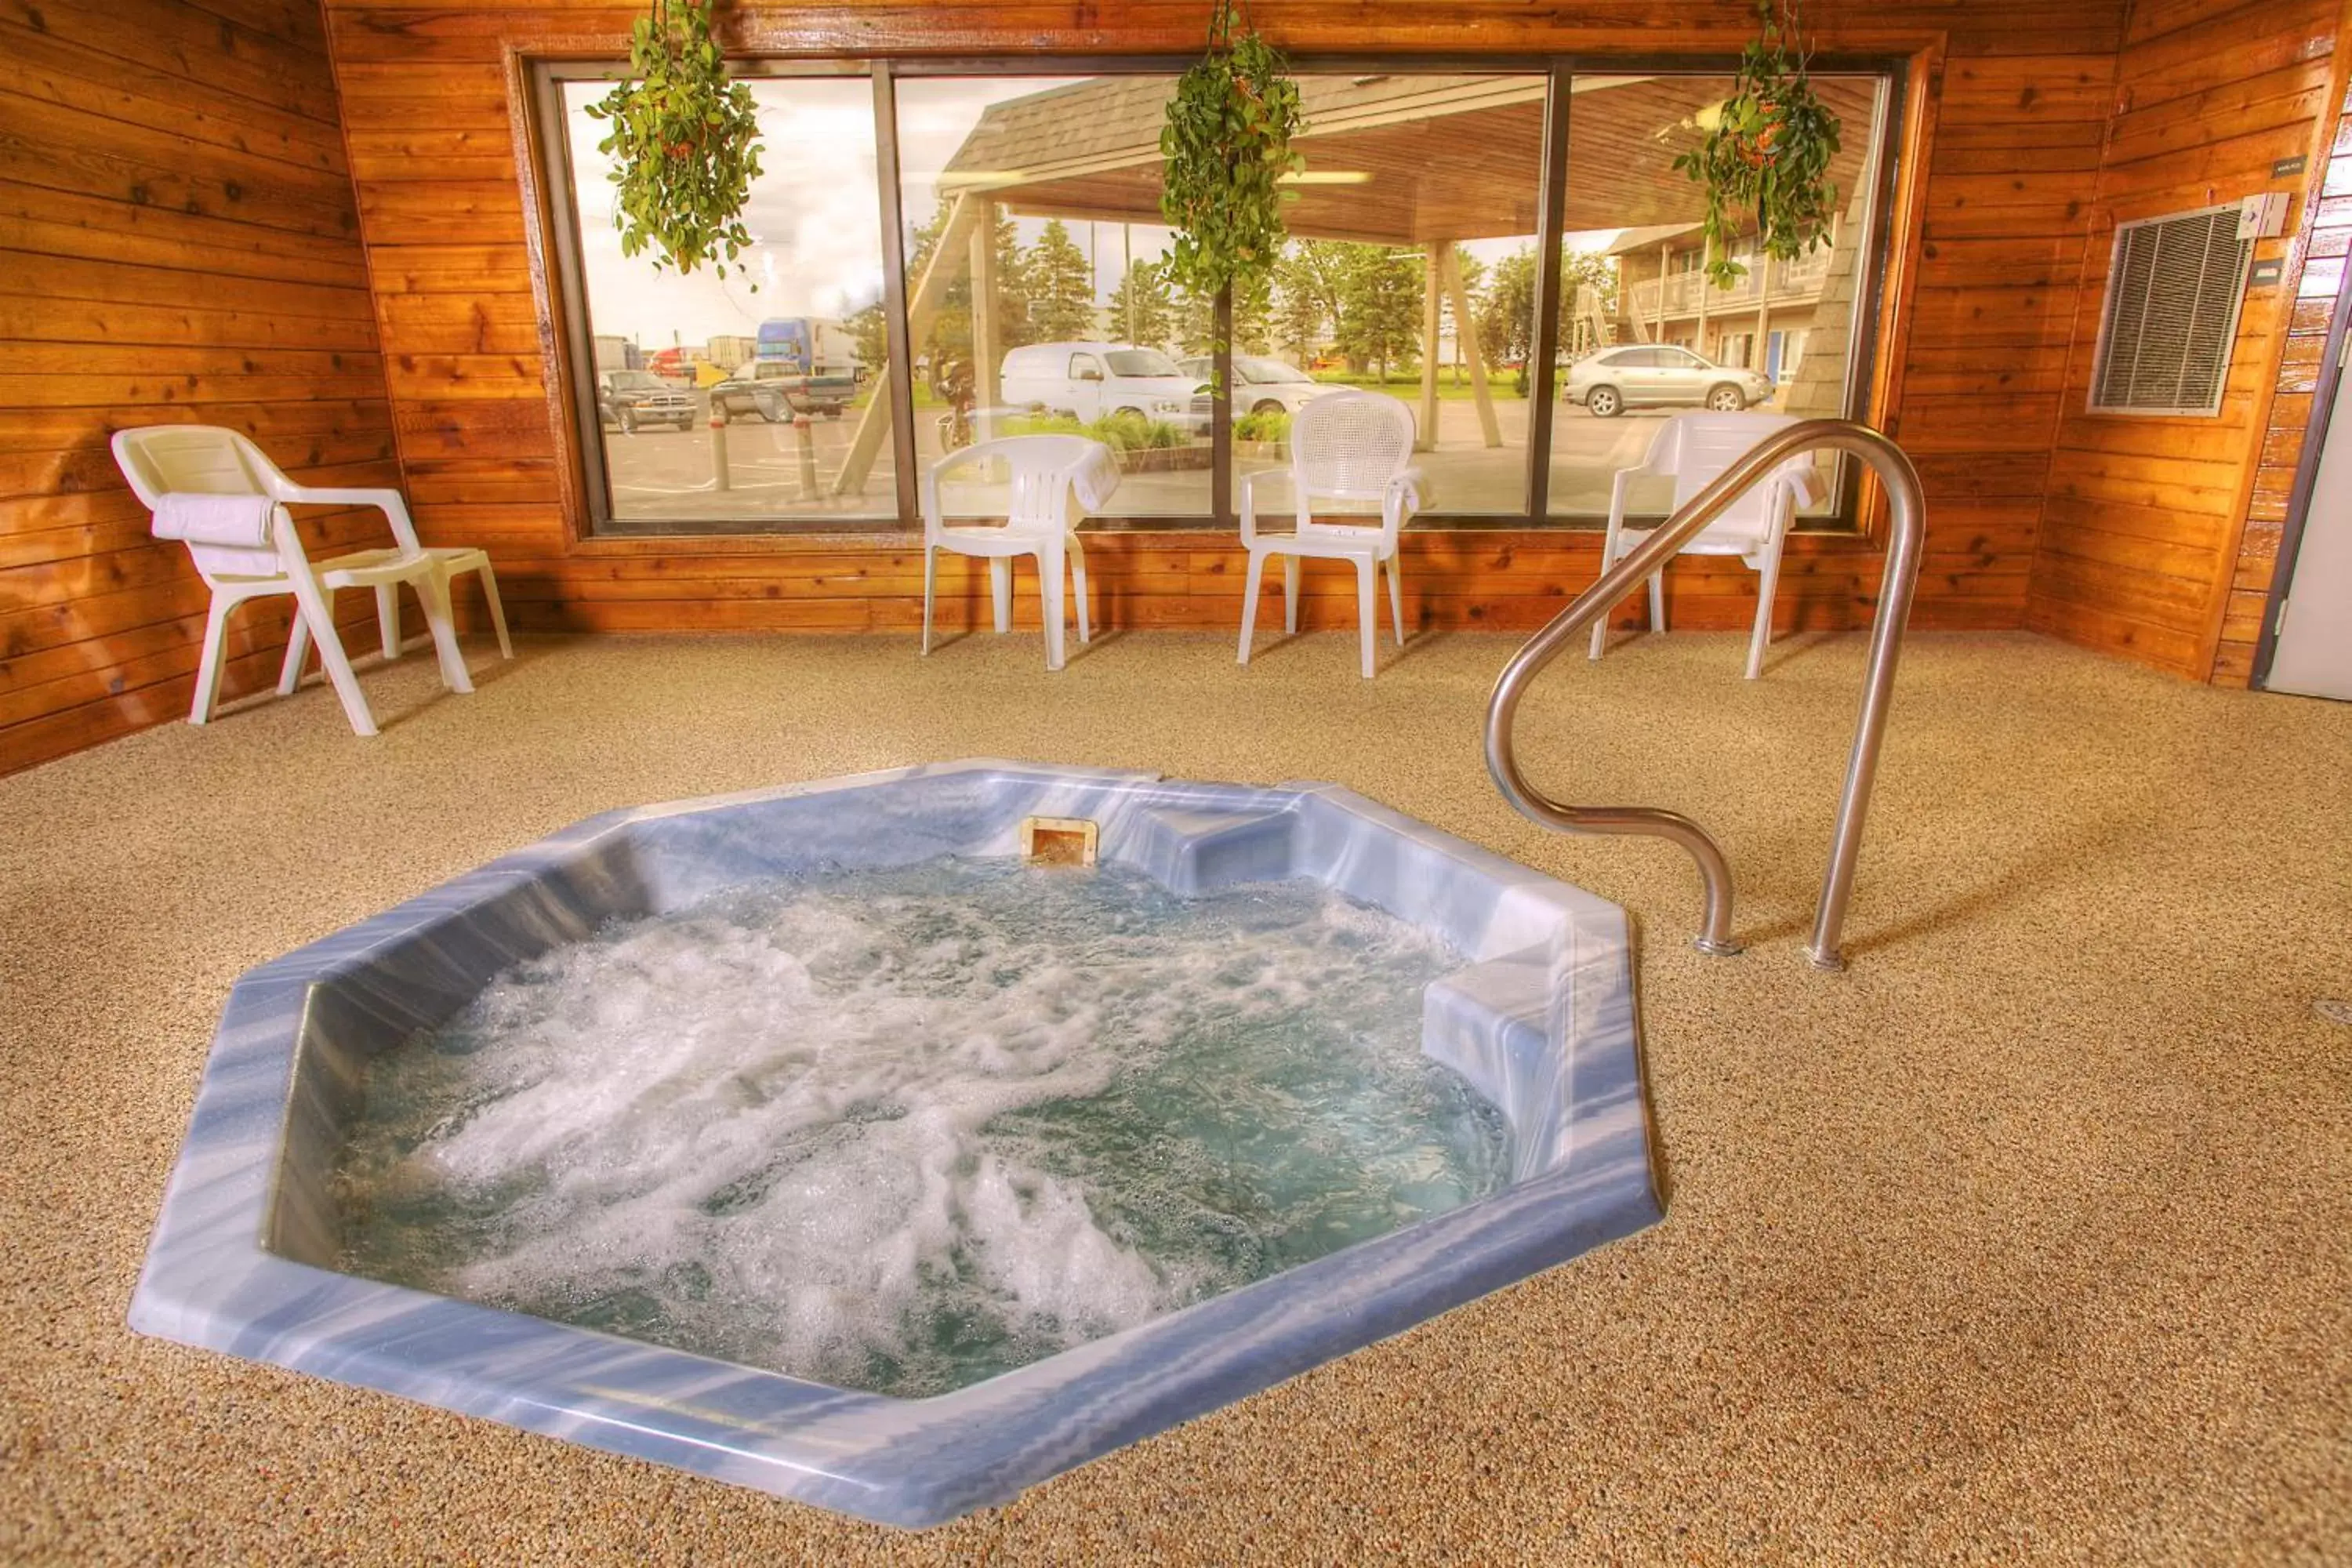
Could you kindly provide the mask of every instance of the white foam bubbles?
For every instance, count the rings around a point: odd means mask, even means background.
[[[1454,960],[1419,931],[1308,884],[1270,884],[1182,901],[1134,873],[1027,871],[1006,862],[943,862],[738,889],[673,914],[626,922],[509,972],[451,1025],[380,1058],[340,1173],[351,1269],[836,1383],[903,1394],[935,1393],[1121,1328],[1499,1185],[1505,1164],[1500,1118],[1417,1052],[1420,986]]]

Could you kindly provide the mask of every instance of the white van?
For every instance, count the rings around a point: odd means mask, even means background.
[[[1122,343],[1100,342],[1066,342],[1028,345],[1012,350],[1003,359],[1001,377],[1003,404],[1013,408],[1038,406],[1089,423],[1106,415],[1127,411],[1190,428],[1200,416],[1193,396],[1205,386],[1160,351]]]

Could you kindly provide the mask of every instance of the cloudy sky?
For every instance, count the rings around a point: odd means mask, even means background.
[[[655,271],[648,253],[625,258],[614,226],[611,160],[596,150],[607,126],[582,110],[610,89],[604,82],[566,82],[565,99],[593,331],[632,337],[648,350],[676,343],[700,345],[716,334],[753,335],[763,318],[808,315],[838,320],[881,298],[884,285],[871,84],[866,78],[811,78],[752,79],[761,126],[762,168],[743,220],[757,243],[726,279]],[[911,222],[927,221],[936,206],[938,176],[989,104],[1067,85],[1067,79],[902,79],[898,87],[904,211]],[[1163,227],[1080,223],[1069,226],[1075,240],[1096,262],[1098,300],[1108,301],[1129,258],[1147,262],[1165,254],[1169,232]],[[1467,242],[1464,251],[1489,261],[1526,243],[1507,239]],[[1034,243],[1044,221],[1017,219],[1023,243]],[[1605,244],[1612,230],[1589,241]]]

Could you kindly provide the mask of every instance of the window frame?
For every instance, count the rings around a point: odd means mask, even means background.
[[[580,206],[563,103],[564,82],[626,80],[625,58],[546,55],[521,59],[535,166],[524,174],[546,193],[547,303],[572,366],[561,401],[573,424],[567,448],[583,512],[579,538],[600,541],[864,539],[919,529],[903,201],[898,140],[897,82],[922,78],[1176,76],[1196,61],[1192,55],[1046,56],[755,58],[730,60],[738,77],[863,79],[870,82],[876,117],[877,216],[882,240],[887,374],[876,395],[890,400],[895,507],[866,516],[793,520],[711,519],[665,528],[614,521],[591,318],[581,265]],[[1599,531],[1601,513],[1552,511],[1549,503],[1554,416],[1562,376],[1557,313],[1566,197],[1572,167],[1573,82],[1580,76],[1729,76],[1738,64],[1731,55],[1363,55],[1300,53],[1289,62],[1294,75],[1447,74],[1544,77],[1535,310],[1523,506],[1512,512],[1420,513],[1415,524],[1448,531]],[[1845,416],[1866,417],[1874,393],[1889,281],[1896,263],[1892,239],[1909,93],[1915,89],[1911,60],[1900,55],[1825,55],[1810,62],[1816,73],[1877,79],[1868,232],[1862,237],[1847,358]],[[1090,521],[1110,531],[1228,531],[1235,526],[1230,299],[1217,299],[1211,508],[1206,515],[1106,516]],[[1859,466],[1844,463],[1837,498],[1828,515],[1798,520],[1801,531],[1863,536]]]

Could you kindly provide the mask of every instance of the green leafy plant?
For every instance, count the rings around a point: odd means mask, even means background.
[[[1238,441],[1280,442],[1287,438],[1291,416],[1286,412],[1269,411],[1244,415],[1234,422],[1234,436]]]
[[[1756,0],[1761,29],[1744,52],[1730,97],[1696,118],[1702,142],[1674,159],[1673,167],[1706,187],[1706,207],[1702,226],[1707,275],[1718,288],[1731,288],[1748,269],[1729,255],[1732,242],[1750,231],[1764,256],[1790,261],[1827,240],[1839,191],[1826,175],[1840,145],[1840,121],[1811,89],[1806,55],[1791,44],[1799,30],[1797,0]]]
[[[1034,435],[1086,434],[1087,426],[1073,416],[1060,414],[1034,413],[1003,417],[998,421],[998,431],[1004,436]]]
[[[653,9],[633,26],[631,79],[586,110],[613,127],[598,148],[615,161],[611,181],[619,188],[614,220],[625,256],[654,248],[654,265],[688,273],[708,263],[719,276],[753,240],[740,218],[761,167],[755,104],[749,87],[729,80],[711,25],[714,0],[653,0]]]
[[[1160,143],[1165,164],[1160,206],[1174,233],[1165,274],[1190,296],[1206,300],[1230,286],[1238,315],[1265,311],[1272,272],[1287,236],[1282,208],[1294,195],[1280,181],[1304,168],[1304,159],[1289,146],[1301,123],[1299,90],[1281,54],[1249,27],[1234,36],[1234,0],[1215,0],[1205,58],[1181,76],[1168,105]]]
[[[1168,422],[1150,419],[1133,410],[1122,410],[1103,416],[1079,428],[1087,435],[1118,452],[1171,448],[1188,444],[1183,431]]]
[[[1040,412],[1009,416],[999,421],[999,435],[1079,434],[1099,441],[1118,452],[1169,448],[1189,445],[1185,431],[1168,422],[1150,419],[1134,410],[1119,410],[1086,424],[1066,414]]]

